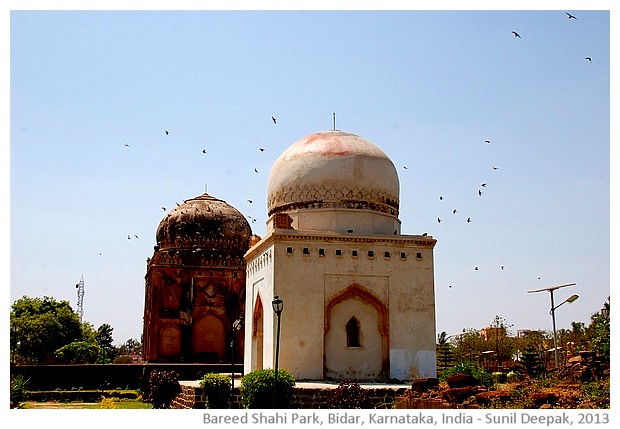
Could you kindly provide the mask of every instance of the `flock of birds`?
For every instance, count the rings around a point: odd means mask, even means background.
[[[249,215],[247,216],[251,223],[256,223],[257,219]],[[168,129],[164,129],[164,136],[168,136],[172,133]],[[271,115],[271,119],[273,124],[277,124],[277,118]],[[258,147],[260,152],[265,152],[266,148],[262,147]],[[247,199],[248,204],[253,204],[253,199]],[[129,148],[129,144],[125,142],[123,145],[125,148]],[[131,240],[132,239],[132,235],[128,234],[126,239]],[[254,168],[254,173],[259,174],[258,168]],[[202,153],[207,155],[207,150],[203,148]],[[164,205],[161,208],[165,213],[167,209]],[[134,239],[139,239],[138,235],[133,234]],[[181,205],[177,202],[177,206]],[[100,257],[102,254],[100,252]]]
[[[568,12],[565,12],[568,20],[577,20],[576,16]],[[516,31],[511,31],[511,34],[516,38],[520,39],[522,38],[521,34]],[[275,126],[278,121],[275,116],[271,116],[271,120]],[[481,198],[483,194],[482,189],[477,189],[477,195]],[[467,224],[472,223],[472,219],[469,215],[465,221]],[[252,223],[256,222],[257,219],[251,216],[247,216]],[[167,128],[164,131],[165,136],[169,136],[171,133]],[[437,216],[436,220],[438,224],[441,224],[443,219]],[[480,188],[486,188],[487,184],[486,182],[480,184]],[[592,59],[589,55],[584,59],[591,63]],[[458,210],[455,208],[451,210],[453,215],[457,214]],[[484,140],[484,144],[490,145],[492,141],[488,140]],[[267,150],[263,147],[259,147],[259,152],[264,152]],[[497,171],[499,168],[493,165],[491,167],[493,171]],[[480,270],[479,266],[475,266],[473,271],[478,271]],[[253,199],[246,199],[249,204],[253,203]],[[258,174],[259,172],[258,168],[254,168],[254,173]],[[203,148],[202,153],[207,155],[207,150]],[[444,197],[440,195],[438,200],[443,201]],[[124,143],[124,147],[128,148],[130,144]],[[128,234],[127,239],[131,240],[132,236]],[[501,264],[500,269],[504,270],[505,266]],[[166,207],[162,206],[162,210],[166,211]],[[402,167],[407,171],[407,165]],[[132,235],[137,239],[138,239],[138,235]],[[422,235],[426,236],[427,232]],[[449,285],[450,289],[453,285]]]

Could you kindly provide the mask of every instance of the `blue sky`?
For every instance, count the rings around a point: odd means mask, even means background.
[[[610,15],[608,10],[370,11],[14,11],[10,13],[10,158],[10,304],[22,296],[51,296],[77,304],[75,284],[85,277],[84,319],[94,325],[111,324],[117,345],[142,334],[146,258],[152,256],[157,224],[176,203],[205,192],[226,201],[257,222],[250,224],[257,235],[265,234],[267,175],[272,164],[284,149],[309,133],[332,128],[332,113],[336,113],[337,128],[361,135],[379,145],[392,159],[399,173],[402,232],[408,234],[428,233],[436,238],[435,271],[437,333],[488,326],[498,314],[517,329],[551,329],[548,293],[530,294],[526,291],[574,281],[576,286],[556,292],[556,303],[577,292],[580,300],[557,311],[558,328],[568,328],[573,320],[588,323],[610,294]]]

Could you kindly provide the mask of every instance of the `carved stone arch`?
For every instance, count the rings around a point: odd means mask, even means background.
[[[325,378],[345,379],[350,378],[369,379],[389,377],[389,325],[388,309],[381,299],[374,294],[357,283],[353,283],[326,301],[324,317],[324,347],[323,356],[324,368],[323,373]],[[351,320],[355,321],[359,341],[355,345],[347,343],[347,325]]]

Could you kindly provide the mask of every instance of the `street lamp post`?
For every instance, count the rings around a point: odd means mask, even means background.
[[[550,315],[552,316],[553,333],[554,345],[554,359],[555,369],[559,368],[558,367],[558,353],[557,336],[555,316],[555,310],[565,303],[572,303],[580,297],[575,294],[572,295],[561,303],[555,306],[554,301],[554,291],[560,288],[571,286],[575,285],[577,283],[568,283],[541,289],[528,291],[528,293],[534,293],[538,292],[547,291],[550,293],[551,305]]]
[[[273,389],[273,407],[275,410],[276,398],[276,390],[278,374],[279,345],[280,337],[280,320],[281,314],[283,310],[283,302],[278,295],[275,295],[272,304],[273,309],[276,314],[277,318],[277,329],[276,340],[275,363],[275,371]]]
[[[231,350],[231,388],[235,389],[234,388],[234,376],[235,372],[234,368],[235,362],[235,344],[236,340],[237,332],[241,329],[243,321],[242,317],[240,317],[234,321],[232,327]]]

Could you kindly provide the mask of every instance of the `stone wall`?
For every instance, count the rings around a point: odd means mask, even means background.
[[[325,387],[310,388],[306,387],[295,387],[291,405],[291,409],[327,409],[330,393],[333,389]],[[172,403],[171,407],[181,409],[206,409],[205,402],[202,396],[202,389],[194,385],[181,383],[182,391]],[[384,387],[386,388],[367,388],[373,408],[378,409],[393,408],[395,403],[396,399],[404,394],[408,387],[396,388]],[[241,408],[241,400],[239,388],[234,388],[232,392],[228,408],[233,409],[237,409]]]

